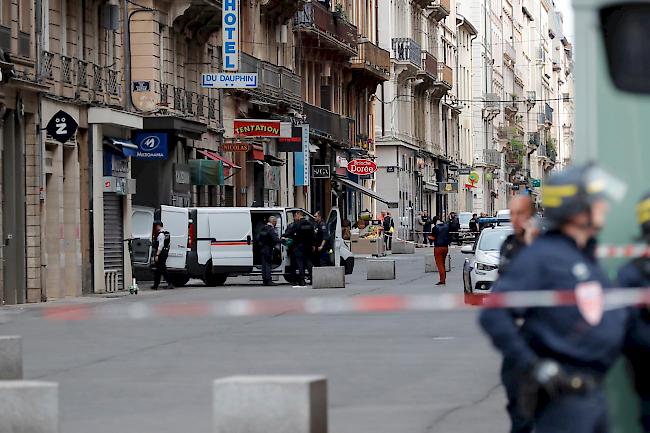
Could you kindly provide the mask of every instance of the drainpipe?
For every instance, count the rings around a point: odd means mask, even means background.
[[[127,98],[127,111],[131,111],[133,108],[132,98],[131,65],[131,55],[130,32],[130,20],[129,9],[128,0],[123,0],[123,5],[124,17],[128,17],[128,21],[125,27],[125,33],[124,38],[125,42],[124,46],[125,54],[125,84],[127,87],[128,96]]]
[[[42,93],[38,91],[37,98],[37,122],[36,129],[38,170],[39,176],[39,202],[44,203],[45,182],[44,181],[44,162],[45,148],[44,137],[42,131]],[[41,51],[43,44],[43,7],[42,0],[35,0],[35,64],[36,76],[39,75],[41,63]],[[45,245],[46,245],[43,232],[41,229],[40,250],[40,261],[41,265],[40,276],[41,301],[45,299],[47,291],[46,275],[47,257]],[[40,224],[42,229],[45,225],[45,219],[42,211]]]

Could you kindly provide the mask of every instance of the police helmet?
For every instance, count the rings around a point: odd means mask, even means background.
[[[624,183],[594,164],[572,166],[551,176],[546,183],[542,191],[542,204],[544,208],[544,215],[550,226],[556,227],[566,222],[574,216],[590,210],[593,203],[602,199],[613,201],[620,201],[625,193],[626,187]]]
[[[650,242],[650,192],[648,192],[640,199],[637,205],[637,218],[641,229],[642,237],[646,241]]]

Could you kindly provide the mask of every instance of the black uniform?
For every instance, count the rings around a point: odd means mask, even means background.
[[[273,253],[277,245],[280,244],[280,239],[274,226],[270,224],[265,224],[260,230],[258,237],[258,242],[260,247],[261,263],[263,283],[265,285],[270,285],[272,282]]]
[[[479,232],[479,225],[478,218],[472,217],[469,221],[469,228],[470,232],[477,233]]]
[[[382,225],[384,234],[384,238],[385,246],[387,250],[391,250],[392,246],[392,239],[393,233],[391,232],[391,228],[394,228],[394,222],[391,216],[388,215],[384,217]]]
[[[523,413],[520,407],[518,375],[513,370],[505,358],[504,359],[501,370],[501,379],[505,389],[508,402],[506,408],[509,414],[511,421],[511,433],[528,433],[533,431],[533,418]],[[499,274],[502,275],[506,272],[511,262],[523,249],[526,245],[525,242],[516,237],[515,234],[511,234],[506,239],[502,245],[500,251]]]
[[[327,225],[324,221],[320,221],[322,222],[316,224],[315,231],[315,250],[313,254],[312,260],[313,266],[330,266],[330,262],[329,251],[330,250],[329,233]],[[325,243],[321,251],[317,250],[321,245],[325,240]]]
[[[515,234],[510,234],[504,241],[500,249],[499,272],[500,275],[504,274],[508,268],[511,262],[515,257],[526,245],[524,241],[516,236]]]
[[[306,285],[305,278],[310,268],[310,258],[315,240],[315,230],[313,224],[304,218],[289,225],[285,233],[284,237],[292,240],[290,252],[298,274],[298,284],[302,286]]]
[[[152,245],[152,249],[154,257],[155,258],[160,246],[158,236],[162,233],[164,236],[163,246],[161,251],[154,263],[154,283],[152,287],[153,290],[157,290],[159,286],[161,279],[163,276],[170,289],[174,288],[173,284],[171,283],[167,272],[166,261],[168,257],[170,242],[170,234],[166,231],[161,231],[153,238]]]
[[[624,339],[628,329],[629,310],[623,309],[603,311],[601,320],[595,324],[589,324],[576,305],[559,307],[483,310],[480,319],[481,325],[496,347],[502,352],[511,378],[523,377],[545,363],[540,360],[552,360],[558,363],[563,372],[574,377],[580,376],[582,385],[580,389],[571,389],[563,383],[552,393],[541,387],[520,396],[533,396],[537,399],[534,415],[535,433],[608,433],[606,400],[601,381],[622,352]],[[596,283],[606,288],[611,284],[595,259],[595,244],[581,250],[574,240],[558,232],[551,232],[541,236],[514,259],[507,273],[500,277],[493,287],[494,292],[551,290],[567,292],[573,291],[579,283]],[[520,328],[517,322],[521,319],[525,320]],[[515,385],[524,382],[520,379],[515,381]]]
[[[640,310],[636,309],[631,311],[632,318],[630,330],[625,347],[625,353],[629,360],[634,372],[634,384],[640,398],[641,408],[641,424],[645,433],[650,433],[650,314],[648,308]],[[619,283],[624,287],[650,287],[650,258],[639,258],[628,263],[619,270],[618,277]]]

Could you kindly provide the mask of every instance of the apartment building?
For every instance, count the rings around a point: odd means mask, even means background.
[[[473,126],[475,121],[480,121],[480,119],[473,119],[472,101],[473,93],[473,44],[479,35],[478,30],[469,19],[457,11],[456,18],[457,38],[457,62],[455,86],[457,107],[460,111],[458,118],[458,164],[459,168],[457,176],[459,187],[457,210],[469,212],[474,211],[474,198],[477,187],[474,177],[470,177],[475,162],[474,157],[475,153],[473,135],[474,131]]]
[[[390,48],[391,56],[391,79],[382,85],[379,96],[375,102],[378,118],[376,148],[379,169],[377,173],[377,192],[397,204],[398,208],[392,210],[395,220],[404,232],[412,230],[414,217],[421,209],[444,214],[448,208],[447,194],[457,192],[457,188],[440,188],[448,183],[448,167],[451,162],[445,151],[453,149],[456,145],[457,135],[450,112],[449,101],[442,99],[454,87],[455,45],[455,33],[456,23],[453,3],[447,0],[433,1],[424,0],[415,2],[397,1],[384,3],[386,13],[379,16],[380,35],[379,42],[381,47]]]

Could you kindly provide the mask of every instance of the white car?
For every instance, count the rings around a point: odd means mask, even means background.
[[[500,257],[500,249],[502,244],[509,235],[513,232],[511,227],[505,226],[491,228],[487,228],[482,231],[476,242],[472,245],[466,245],[460,251],[465,254],[474,254],[471,258],[466,258],[463,268],[463,272],[464,292],[474,294],[489,293],[494,282],[498,277],[498,268]]]

